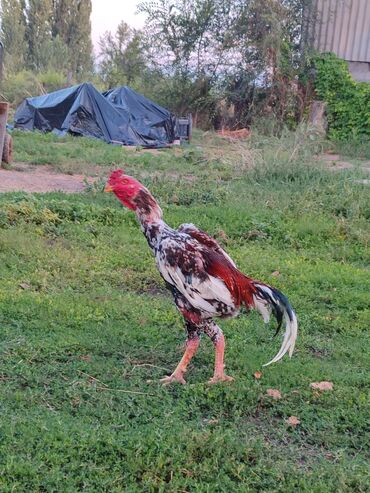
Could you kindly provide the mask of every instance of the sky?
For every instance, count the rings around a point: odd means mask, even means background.
[[[92,13],[91,17],[92,33],[92,41],[96,52],[97,50],[99,38],[103,35],[105,31],[110,31],[115,32],[118,25],[122,20],[131,26],[138,28],[143,27],[145,16],[142,14],[135,15],[136,7],[140,2],[140,0],[92,0]]]

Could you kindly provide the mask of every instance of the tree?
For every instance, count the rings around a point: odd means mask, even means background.
[[[72,74],[78,78],[82,78],[92,70],[92,53],[91,30],[91,24],[90,20],[92,5],[90,0],[52,0],[53,4],[53,12],[52,35],[54,38],[58,35],[68,48],[70,54],[69,59],[69,66]]]
[[[165,64],[167,69],[171,68],[174,73],[196,77],[202,77],[206,74],[212,76],[215,72],[224,58],[225,50],[229,46],[228,32],[233,20],[233,0],[158,0],[157,1],[143,2],[138,5],[138,10],[148,15],[146,26],[152,48],[153,57],[157,64]]]
[[[172,109],[180,113],[187,111],[213,113],[215,100],[212,90],[216,83],[221,66],[227,64],[227,49],[231,42],[231,38],[228,33],[234,19],[233,2],[228,0],[158,0],[140,3],[137,10],[147,14],[146,33],[149,41],[152,65],[163,72],[164,78],[169,82],[168,76],[171,75],[173,79],[167,86],[172,98]]]
[[[67,46],[61,38],[57,34],[57,36],[46,40],[42,43],[39,49],[39,55],[41,62],[40,66],[40,70],[44,72],[47,71],[53,71],[57,72],[62,73],[66,76],[69,72],[72,74],[70,62],[70,51]]]
[[[16,68],[23,68],[23,59],[27,67],[37,72],[53,69],[69,72],[74,77],[81,78],[92,69],[92,52],[90,16],[91,12],[91,0],[1,0],[2,10],[2,33],[4,40],[4,44],[9,45],[9,49],[17,64]]]
[[[303,5],[311,0],[152,0],[142,2],[137,9],[147,15],[146,32],[151,48],[151,59],[154,66],[158,67],[166,77],[170,74],[176,82],[173,86],[178,108],[192,111],[215,112],[215,102],[220,101],[232,104],[236,112],[235,122],[239,125],[248,124],[252,111],[266,111],[276,114],[280,120],[284,120],[290,101],[290,93],[295,91],[292,84],[297,73],[299,53],[299,40],[302,24]]]
[[[25,10],[25,5],[23,0],[1,0],[1,21],[0,36],[5,48],[5,70],[8,72],[12,72],[19,68],[23,68],[26,56],[25,31],[26,33]]]
[[[129,27],[123,20],[118,26],[114,35],[110,32],[106,32],[99,42],[101,62],[100,63],[100,72],[105,83],[110,87],[121,84],[128,85],[136,85],[137,80],[143,76],[146,66],[142,36],[141,32]]]
[[[52,20],[52,15],[53,11],[52,0],[28,0],[26,10],[27,24],[25,38],[28,44],[27,59],[27,64],[29,68],[36,71],[45,70],[47,67],[47,60],[44,59],[43,54],[45,50],[45,45],[51,40]]]

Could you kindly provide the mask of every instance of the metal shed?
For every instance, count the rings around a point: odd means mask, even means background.
[[[308,43],[314,48],[321,52],[334,52],[338,57],[342,58],[348,62],[350,71],[356,80],[361,81],[370,82],[370,0],[312,0],[312,5],[307,20],[308,24],[307,39]]]

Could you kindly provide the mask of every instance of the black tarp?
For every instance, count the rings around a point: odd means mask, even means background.
[[[28,130],[52,131],[63,134],[68,132],[104,140],[108,143],[149,147],[163,147],[173,142],[176,136],[176,118],[167,110],[129,88],[124,86],[112,90],[102,94],[89,83],[79,85],[53,92],[46,95],[25,99],[16,110],[14,121],[16,128]]]
[[[176,117],[170,112],[127,86],[122,86],[102,93],[107,100],[117,108],[130,113],[130,123],[143,135],[152,140],[157,140],[165,142],[173,142],[176,137]]]

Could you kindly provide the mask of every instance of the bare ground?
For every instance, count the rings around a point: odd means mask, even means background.
[[[325,153],[318,157],[325,162],[327,169],[332,171],[350,169],[352,169],[356,166],[352,163],[343,159],[340,155],[335,154]],[[370,172],[370,161],[362,161],[360,167],[362,170]]]
[[[94,177],[81,174],[73,174],[67,165],[63,167],[69,172],[65,173],[56,172],[52,166],[47,165],[39,166],[31,165],[24,163],[14,163],[11,169],[4,169],[0,167],[0,192],[20,191],[33,192],[45,192],[60,191],[68,193],[77,193],[84,190],[86,183],[92,183],[98,179],[97,177],[107,173],[107,167],[103,168],[99,166],[88,167],[87,173],[95,175]],[[356,166],[352,163],[344,160],[341,156],[333,154],[323,154],[318,158],[325,162],[327,168],[331,171],[338,171],[351,169]],[[361,163],[360,169],[370,172],[370,161],[365,161]],[[195,178],[192,176],[186,176],[185,179],[190,182]],[[168,176],[173,177],[177,176],[176,173],[169,172]],[[369,180],[358,180],[369,185]]]
[[[83,191],[85,187],[86,182],[92,183],[97,179],[92,177],[87,177],[80,174],[66,174],[54,172],[52,166],[35,166],[24,164],[14,164],[11,170],[0,168],[0,192],[20,191],[33,192],[41,192],[62,191],[68,193],[74,193]]]
[[[61,166],[61,170],[67,171],[67,173],[59,172],[49,165],[32,165],[24,163],[13,163],[12,169],[4,169],[0,167],[0,192],[22,191],[29,192],[44,192],[61,191],[67,193],[76,193],[84,191],[86,183],[93,183],[98,180],[103,176],[108,177],[111,169],[107,167],[86,165],[84,168],[86,172],[85,174],[77,174],[71,171],[76,169],[76,166],[69,166],[68,163]],[[167,172],[168,179],[178,179],[180,175],[175,172]],[[140,178],[144,178],[147,176],[155,176],[156,173],[146,173],[145,171],[140,173]],[[191,182],[196,178],[191,175],[187,175],[183,177],[186,181]]]

